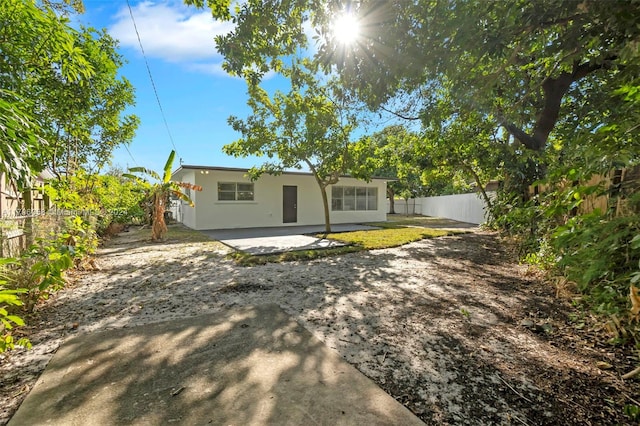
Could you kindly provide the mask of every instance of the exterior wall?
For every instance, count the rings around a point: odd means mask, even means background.
[[[480,193],[472,193],[468,194],[463,194],[418,198],[421,205],[421,214],[427,216],[441,217],[469,223],[480,224],[486,222],[486,208],[485,203]],[[488,192],[490,197],[495,195],[495,192]]]
[[[195,209],[182,205],[182,221],[185,225],[198,230],[209,229],[221,229],[286,226],[313,225],[324,224],[324,214],[320,190],[312,175],[284,174],[278,176],[264,175],[254,183],[254,201],[218,201],[217,182],[250,182],[243,171],[211,170],[190,170],[186,169],[174,178],[202,186],[203,190],[191,198],[196,204]],[[376,221],[386,221],[385,202],[386,182],[378,180],[368,183],[351,178],[342,178],[337,185],[378,187],[378,209],[371,211],[330,212],[331,224]],[[297,223],[283,223],[283,185],[297,186]],[[327,190],[330,210],[331,208],[331,191],[330,186]]]
[[[179,201],[180,205],[178,209],[180,217],[177,217],[177,220],[181,222],[186,226],[193,229],[199,229],[196,226],[196,208],[191,206],[187,203],[183,201]],[[196,180],[195,171],[186,171],[179,179],[180,181],[195,184]],[[195,203],[199,202],[198,201],[198,195],[199,195],[197,191],[191,191],[190,196],[191,200]]]

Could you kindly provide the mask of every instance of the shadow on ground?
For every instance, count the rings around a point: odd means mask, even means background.
[[[355,253],[311,261],[238,267],[209,243],[119,247],[100,271],[86,275],[79,286],[68,289],[41,308],[42,317],[57,334],[74,333],[67,325],[75,321],[83,333],[110,327],[119,328],[169,320],[180,322],[208,313],[214,316],[228,307],[246,307],[269,303],[277,304],[299,324],[429,424],[625,424],[626,418],[620,413],[625,400],[616,371],[602,373],[594,367],[599,353],[568,344],[565,338],[533,332],[519,325],[523,317],[563,322],[566,307],[510,260],[494,234],[475,233],[425,240],[394,249]],[[142,334],[121,330],[128,351],[121,356],[123,363],[139,362],[139,371],[114,394],[117,417],[125,419],[131,406],[130,396],[142,387],[163,390],[144,399],[172,420],[172,413],[200,409],[189,401],[190,386],[212,392],[222,403],[222,416],[239,408],[245,411],[240,424],[260,417],[261,404],[251,404],[243,397],[243,386],[258,383],[277,405],[288,403],[285,393],[268,394],[268,387],[255,381],[250,352],[214,361],[210,355],[215,350],[201,326],[194,325],[179,333],[170,325],[154,326]],[[237,330],[243,342],[257,342],[254,351],[259,351],[261,339],[270,338],[273,351],[286,350],[287,335],[265,336],[255,324],[257,316],[250,315],[231,322],[219,331],[221,338],[231,330]],[[323,380],[324,357],[294,357],[283,371],[277,370],[271,384],[285,381],[293,371]],[[225,393],[216,375],[227,367],[237,370],[235,393]],[[161,339],[176,355],[157,358],[149,341]],[[179,373],[180,356],[195,356],[197,368]],[[98,364],[77,366],[88,376],[106,374]],[[96,357],[104,357],[118,348],[96,342]],[[72,353],[57,369],[73,368]],[[167,376],[166,381],[150,372],[152,365]],[[96,386],[91,380],[77,384],[89,388]],[[319,345],[304,337],[302,343],[315,347]],[[85,401],[70,401],[71,405],[81,406]],[[50,404],[64,404],[53,396]],[[191,401],[202,402],[196,394]]]
[[[341,424],[416,425],[423,423],[294,321],[274,304],[220,311],[216,314],[126,329],[115,330],[76,337],[62,346],[10,424],[93,424],[108,425],[131,424],[316,424],[337,425]]]

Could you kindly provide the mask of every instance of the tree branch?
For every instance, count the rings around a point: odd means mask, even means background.
[[[382,109],[384,111],[394,115],[400,118],[405,120],[414,121],[421,120],[421,118],[419,117],[414,117],[406,116],[397,112],[389,110],[383,106],[381,106],[380,109]]]
[[[529,149],[535,150],[537,145],[536,141],[529,135],[524,131],[514,124],[512,123],[503,122],[501,125],[522,144]]]
[[[563,25],[568,23],[578,18],[587,15],[583,11],[570,16],[559,18],[553,19],[545,22],[541,22],[536,24],[525,27],[522,29],[527,33],[537,29],[549,27],[555,25]]]
[[[547,77],[542,84],[542,88],[544,95],[544,105],[536,121],[532,135],[528,134],[511,123],[503,123],[504,128],[508,131],[525,146],[530,149],[539,151],[545,148],[549,136],[556,124],[558,119],[563,98],[570,88],[571,84],[585,77],[596,70],[609,66],[616,57],[612,55],[601,62],[588,62],[580,63],[575,60],[572,72],[563,72],[556,77]]]

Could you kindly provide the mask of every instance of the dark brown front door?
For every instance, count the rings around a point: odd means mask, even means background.
[[[297,223],[297,186],[283,186],[283,223]]]

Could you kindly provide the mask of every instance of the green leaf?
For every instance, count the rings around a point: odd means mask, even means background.
[[[162,181],[163,183],[167,183],[170,182],[173,162],[176,154],[175,150],[172,150],[167,160],[163,170],[164,170],[164,175]]]
[[[160,180],[160,176],[155,172],[152,170],[142,167],[135,167],[127,169],[132,173],[141,173],[146,174],[157,180]],[[126,174],[126,177],[128,177],[132,179],[140,179],[140,177],[134,175],[128,174]]]
[[[8,315],[7,314],[6,319],[13,322],[14,323],[19,326],[23,326],[25,323],[23,319],[15,315]]]

